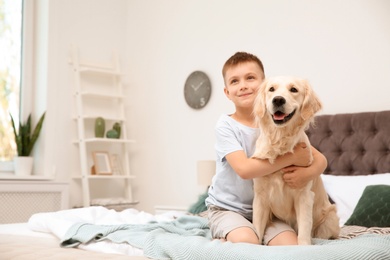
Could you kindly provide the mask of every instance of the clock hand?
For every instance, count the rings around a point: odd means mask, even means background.
[[[203,80],[201,83],[199,83],[195,88],[192,84],[192,86],[196,92],[198,90],[204,82]]]

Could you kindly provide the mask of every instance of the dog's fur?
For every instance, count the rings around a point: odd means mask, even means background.
[[[257,125],[260,129],[260,135],[257,140],[255,152],[252,157],[262,159],[268,159],[272,164],[276,157],[293,151],[294,146],[300,142],[305,142],[309,150],[311,146],[305,131],[314,118],[315,114],[322,108],[322,104],[306,80],[293,77],[275,77],[266,79],[260,86],[254,106],[254,114]],[[254,179],[253,223],[258,233],[261,243],[263,238],[266,227],[272,224],[272,218],[275,217],[292,226],[298,234],[298,245],[311,245],[311,237],[328,239],[338,237],[340,228],[335,206],[330,204],[320,176],[308,183],[303,189],[291,189],[283,180],[281,171],[266,176]]]

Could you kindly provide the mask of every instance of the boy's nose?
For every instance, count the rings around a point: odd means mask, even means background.
[[[240,82],[240,89],[246,89],[247,87],[247,83],[246,85],[245,81],[241,81],[243,82]]]

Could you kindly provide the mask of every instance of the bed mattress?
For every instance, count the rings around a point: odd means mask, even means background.
[[[142,256],[132,256],[109,253],[94,252],[90,250],[84,250],[77,248],[61,248],[59,239],[52,234],[34,231],[29,228],[27,223],[15,223],[13,224],[6,224],[0,225],[0,260],[7,260],[11,259],[20,260],[28,260],[33,259],[46,260],[79,259],[98,259],[111,259],[115,260],[124,259],[149,259]]]
[[[5,260],[11,259],[20,260],[27,260],[34,259],[45,260],[54,259],[58,260],[67,259],[81,259],[86,260],[91,259],[106,259],[110,260],[131,259],[149,259],[142,256],[127,256],[123,255],[94,252],[71,248],[60,248],[58,239],[52,238],[38,237],[15,235],[0,235],[0,259]]]

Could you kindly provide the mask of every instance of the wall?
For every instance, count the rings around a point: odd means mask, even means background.
[[[309,79],[325,106],[323,113],[332,113],[387,110],[390,81],[390,2],[382,0],[313,1],[309,0],[241,1],[203,0],[191,1],[169,0],[165,1],[137,0],[56,0],[42,1],[49,4],[48,70],[47,117],[43,151],[45,155],[44,172],[56,172],[58,180],[69,180],[71,174],[77,167],[77,154],[72,141],[75,137],[71,130],[74,126],[72,119],[72,75],[68,63],[70,44],[77,44],[87,58],[106,59],[112,49],[118,49],[125,66],[129,117],[129,136],[138,141],[132,148],[132,171],[137,175],[134,197],[141,201],[137,208],[152,212],[155,205],[189,206],[205,188],[196,184],[196,160],[214,159],[214,125],[220,114],[234,112],[232,104],[224,97],[221,70],[224,61],[236,51],[247,51],[258,55],[264,62],[267,75],[291,74]],[[213,85],[213,92],[209,104],[201,110],[195,111],[186,105],[183,94],[184,81],[193,70],[203,70],[209,75]],[[79,187],[72,182],[72,206],[80,202]]]
[[[225,60],[237,51],[249,51],[259,56],[264,63],[267,76],[285,74],[296,75],[309,79],[324,104],[323,113],[352,112],[389,109],[388,96],[390,92],[390,2],[361,0],[325,1],[302,0],[296,1],[222,1],[182,1],[178,0],[162,1],[129,1],[127,32],[127,60],[130,68],[128,72],[130,89],[129,102],[138,110],[133,116],[132,133],[138,141],[134,158],[134,170],[140,177],[137,181],[137,195],[141,202],[140,207],[151,210],[154,204],[186,206],[196,201],[196,196],[205,189],[196,185],[196,160],[214,159],[214,126],[220,114],[233,112],[233,107],[224,95],[221,69]],[[194,70],[203,70],[210,76],[213,86],[211,101],[204,109],[196,111],[186,106],[183,95],[183,87],[187,76]]]
[[[78,46],[82,58],[87,60],[110,61],[113,49],[121,54],[121,62],[124,63],[123,57],[125,52],[126,44],[126,38],[124,34],[126,26],[127,0],[82,0],[37,0],[37,21],[43,20],[43,24],[37,23],[39,39],[34,40],[42,43],[37,45],[36,59],[40,68],[46,70],[46,74],[35,81],[40,84],[35,86],[38,91],[37,98],[37,103],[45,103],[47,111],[43,131],[41,135],[38,150],[35,154],[38,160],[34,173],[47,175],[54,174],[57,181],[69,181],[71,185],[71,206],[80,205],[81,199],[80,182],[71,179],[72,174],[79,168],[78,151],[77,146],[72,142],[77,138],[74,117],[75,105],[73,96],[74,88],[74,77],[70,63],[72,46]],[[47,96],[46,104],[44,101],[43,96]],[[46,85],[42,91],[42,84]]]

